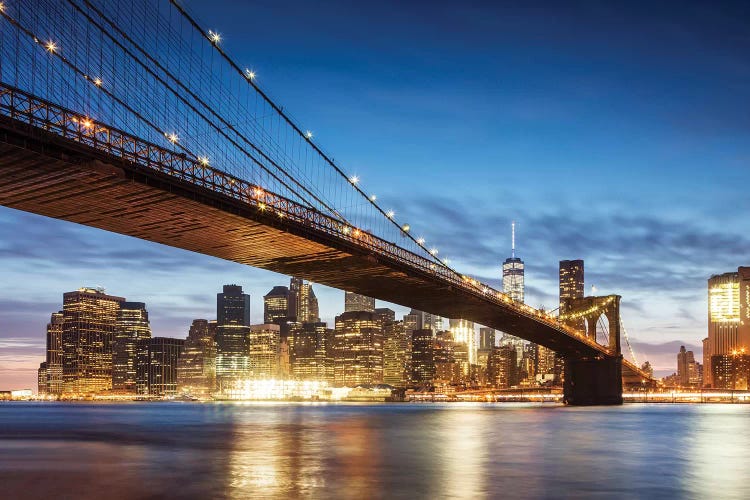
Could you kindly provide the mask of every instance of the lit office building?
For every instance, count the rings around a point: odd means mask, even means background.
[[[209,321],[202,319],[197,319],[192,322],[181,354],[177,363],[177,384],[179,393],[204,398],[208,397],[214,392],[216,385],[216,346],[212,330]]]
[[[704,367],[705,385],[713,387],[713,377],[714,371],[711,365],[714,356],[729,354],[738,347],[738,328],[740,321],[740,282],[739,273],[733,272],[712,276],[708,281],[708,352],[704,354],[704,360],[708,361],[709,365]]]
[[[584,298],[584,260],[563,260],[559,262],[559,295],[560,299],[569,298]]]
[[[63,322],[64,316],[62,312],[58,312],[51,315],[50,322],[47,326],[46,343],[46,373],[47,379],[45,393],[51,395],[60,395],[63,391]]]
[[[435,375],[434,352],[434,338],[432,329],[417,329],[412,332],[411,368],[412,372],[411,378],[413,383],[419,385],[427,385],[431,383]]]
[[[687,351],[682,345],[677,355],[677,375],[680,385],[684,387],[693,386],[702,386],[701,374],[702,372],[700,364],[695,361],[693,351]]]
[[[469,373],[470,365],[477,364],[477,351],[475,327],[473,322],[463,319],[450,319],[449,324],[453,342],[457,344],[461,343],[466,345],[467,359],[466,366],[462,367],[465,374]]]
[[[410,361],[411,355],[409,338],[412,334],[407,335],[403,321],[398,321],[385,325],[383,334],[384,338],[383,345],[384,356],[383,367],[383,379],[384,383],[397,387],[403,387],[407,385],[410,377]]]
[[[136,394],[136,366],[138,355],[137,351],[139,340],[151,337],[151,330],[147,311],[144,302],[123,302],[118,312],[117,321],[112,347],[113,353],[113,369],[112,382],[114,390]]]
[[[334,330],[327,328],[327,323],[321,322],[299,324],[292,329],[292,339],[290,357],[291,368],[294,378],[298,380],[312,380],[333,382],[334,368]]]
[[[276,324],[251,325],[249,337],[249,377],[257,379],[262,379],[277,378],[279,369],[280,337],[280,327]]]
[[[306,283],[300,278],[292,277],[290,281],[289,309],[294,312],[294,321],[301,323],[312,323],[320,321],[318,301],[316,297],[311,283]]]
[[[487,371],[487,377],[491,385],[500,388],[508,388],[518,384],[517,375],[518,371],[517,364],[517,351],[511,346],[495,347],[489,357]]]
[[[383,343],[382,328],[374,313],[361,311],[344,312],[335,318],[334,385],[352,387],[363,384],[373,384],[382,383],[383,371]]]
[[[345,312],[360,311],[374,312],[375,308],[375,300],[376,299],[352,292],[345,291]]]
[[[83,288],[63,294],[63,328],[62,337],[63,359],[63,392],[70,394],[86,394],[109,390],[112,388],[112,344],[117,324],[118,311],[125,298],[107,295],[102,289]]]
[[[718,389],[741,390],[748,390],[748,381],[750,378],[750,355],[736,350],[729,354],[717,355],[712,356],[711,360],[713,387]]]
[[[249,353],[248,339],[250,328],[250,295],[243,293],[242,286],[232,285],[224,285],[222,293],[217,294],[217,316],[216,339],[217,351],[216,370],[217,380],[221,383],[238,378],[243,378],[247,376],[249,368],[248,351]]]
[[[584,260],[563,260],[559,262],[559,310],[560,314],[564,314],[568,312],[568,307],[565,299],[576,299],[584,297]],[[570,325],[580,330],[584,330],[585,326],[583,319],[569,322]]]
[[[502,266],[503,292],[517,302],[524,302],[524,262],[519,258],[515,256],[515,222],[512,225],[512,252],[511,257],[507,258]]]
[[[173,396],[178,393],[177,372],[177,364],[185,341],[181,339],[159,337],[143,338],[138,341],[138,353],[136,383],[138,394],[160,397],[167,396]]]
[[[297,313],[290,314],[289,307],[289,289],[285,286],[276,286],[264,296],[264,323],[268,324],[272,323],[282,325]]]
[[[479,349],[485,350],[489,350],[495,347],[496,337],[496,333],[494,329],[485,327],[481,327],[479,330],[480,341],[479,344]]]
[[[37,394],[40,396],[44,396],[48,395],[48,376],[47,361],[40,363],[38,370],[38,379],[37,377],[38,389]]]

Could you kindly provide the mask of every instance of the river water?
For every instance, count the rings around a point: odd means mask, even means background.
[[[367,404],[95,403],[0,403],[0,498],[241,498],[562,498],[750,498],[750,405],[647,405],[631,404],[620,407],[572,408],[557,405],[458,403],[434,404]]]

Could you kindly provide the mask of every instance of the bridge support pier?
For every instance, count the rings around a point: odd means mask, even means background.
[[[565,360],[564,385],[563,400],[565,404],[579,406],[606,405],[619,405],[623,404],[622,391],[622,356],[607,358],[569,358]]]

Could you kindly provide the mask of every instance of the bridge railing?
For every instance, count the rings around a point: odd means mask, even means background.
[[[559,318],[514,300],[509,296],[475,279],[461,274],[370,233],[277,194],[182,154],[140,139],[120,130],[0,82],[0,113],[16,121],[41,129],[100,151],[108,155],[204,188],[242,202],[262,212],[268,212],[336,238],[362,250],[368,251],[437,278],[447,284],[461,289],[492,303],[511,309],[515,313],[545,324],[603,353],[612,354],[608,348],[586,337],[584,333],[565,324]]]

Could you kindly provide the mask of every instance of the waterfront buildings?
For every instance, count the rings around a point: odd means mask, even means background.
[[[60,396],[63,392],[63,322],[64,316],[62,312],[56,312],[51,315],[50,321],[47,326],[46,341],[46,357],[44,389],[44,394]]]
[[[404,387],[408,384],[410,377],[411,353],[411,331],[407,334],[404,321],[395,321],[383,326],[383,383],[398,387]]]
[[[338,386],[353,387],[357,385],[382,383],[383,371],[383,341],[382,328],[375,313],[363,311],[350,311],[337,316],[335,320],[334,351],[334,383]]]
[[[90,394],[112,389],[112,344],[117,325],[118,312],[125,298],[107,295],[103,289],[82,288],[63,295],[63,314],[62,337],[63,362],[62,371],[64,393],[75,394]]]
[[[707,340],[704,344],[704,385],[713,387],[713,375],[716,371],[712,368],[713,356],[730,354],[738,348],[738,329],[740,322],[741,297],[740,292],[740,276],[738,272],[730,272],[710,277],[708,281],[708,333]]]
[[[281,325],[292,319],[295,314],[290,314],[289,307],[290,303],[289,296],[289,288],[285,286],[274,286],[264,297],[264,317],[263,322],[267,324],[272,323]]]
[[[248,345],[249,351],[249,366],[248,377],[258,379],[265,379],[276,378],[278,375],[280,348],[280,328],[278,324],[264,324],[252,325],[250,329]]]
[[[178,393],[177,376],[177,363],[185,341],[180,339],[161,337],[142,338],[138,342],[138,354],[136,384],[138,394],[158,397],[173,396]]]
[[[113,390],[136,394],[136,375],[139,340],[152,337],[148,314],[145,304],[141,302],[125,302],[121,303],[117,316],[117,320],[112,347],[113,359],[112,386]]]
[[[729,354],[715,355],[711,357],[712,375],[713,387],[718,389],[741,390],[748,390],[748,382],[750,379],[750,355],[742,351],[735,350]]]
[[[219,382],[245,377],[248,373],[249,367],[248,351],[249,352],[248,338],[250,331],[250,295],[243,293],[242,287],[237,285],[224,285],[221,293],[217,294],[217,322],[216,339],[217,351],[216,372]]]
[[[216,323],[203,319],[195,319],[191,324],[187,338],[184,343],[183,350],[177,362],[177,384],[179,393],[203,398],[211,396],[216,387],[216,346],[214,338]]]
[[[431,383],[435,376],[434,349],[434,338],[432,329],[417,329],[412,331],[411,339],[412,337],[411,364],[412,374],[411,378],[413,383],[419,385],[427,385]]]
[[[301,278],[296,277],[292,277],[290,281],[289,294],[289,305],[290,311],[294,311],[294,321],[301,323],[310,322],[318,322],[320,319],[318,301],[316,297],[311,283],[304,282]]]
[[[702,373],[703,375],[701,364],[695,361],[693,351],[686,351],[685,346],[681,346],[680,350],[677,355],[677,374],[680,385],[684,387],[693,386],[702,386]]]
[[[290,357],[291,369],[294,379],[299,380],[313,380],[333,382],[334,366],[334,331],[328,328],[326,323],[322,322],[296,324],[292,331],[292,337]]]
[[[345,291],[345,312],[361,311],[374,312],[375,308],[375,300],[376,299],[359,294],[347,291]]]

